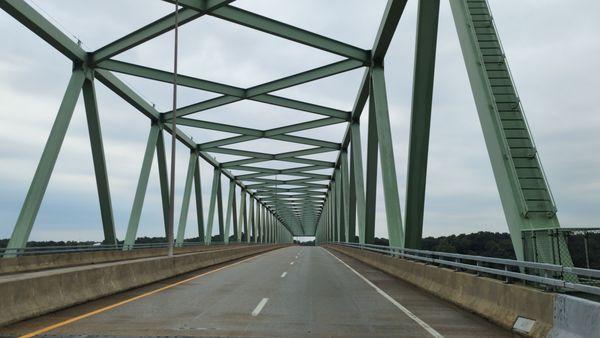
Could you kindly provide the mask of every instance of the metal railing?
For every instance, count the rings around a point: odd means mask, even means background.
[[[600,269],[600,263],[600,228],[596,227],[563,227],[559,228],[549,228],[522,230],[522,236],[525,256],[528,261],[538,261],[541,252],[546,252],[552,263],[560,265],[572,265],[578,267],[590,269]]]
[[[458,271],[468,271],[473,273],[502,279],[506,282],[521,281],[527,283],[532,283],[549,291],[555,291],[562,292],[573,291],[591,294],[600,295],[600,270],[580,268],[551,264],[531,262],[480,256],[419,250],[377,245],[342,242],[328,242],[334,244],[366,250],[405,259],[422,262],[429,264],[453,268]],[[564,279],[566,275],[576,275],[578,282],[570,282]]]
[[[0,248],[0,259],[4,257],[47,254],[74,253],[100,251],[119,251],[124,250],[124,245],[120,243],[115,245],[98,244],[67,246],[46,246],[17,248]],[[125,250],[127,250],[161,248],[167,248],[167,242],[163,242],[159,243],[137,243],[132,246],[128,246]],[[212,241],[210,245],[208,245],[203,242],[185,242],[180,246],[175,247],[209,246],[216,245],[225,245],[225,243]],[[237,244],[237,242],[231,242],[228,244]],[[248,244],[245,241],[239,244]],[[248,243],[250,244],[260,244],[262,243]]]

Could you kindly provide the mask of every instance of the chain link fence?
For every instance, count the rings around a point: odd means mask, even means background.
[[[549,263],[558,265],[575,267],[589,269],[600,269],[600,228],[591,228],[557,228],[547,229],[525,230],[522,233],[523,244],[526,261]],[[599,280],[573,280],[574,276],[567,275],[562,277],[569,281],[595,285],[600,284]]]

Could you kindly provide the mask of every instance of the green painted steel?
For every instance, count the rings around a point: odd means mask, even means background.
[[[517,258],[521,260],[525,259],[521,231],[538,228],[556,228],[560,226],[556,213],[556,208],[547,182],[529,129],[507,63],[489,8],[486,1],[469,1],[461,0],[450,3],[461,46],[487,148],[507,223]],[[551,253],[541,251],[537,261],[544,262],[551,262]]]
[[[235,219],[235,210],[234,212],[235,204],[235,181],[230,181],[228,197],[225,226],[223,241],[227,245],[229,242],[232,218]]]
[[[254,211],[254,199],[252,195],[250,195],[249,198],[249,223],[251,234],[250,238],[251,242],[256,243],[256,238],[257,234],[256,231],[256,227]]]
[[[246,99],[287,108],[304,111],[345,120],[349,119],[349,113],[339,110],[310,103],[277,96],[268,93],[341,73],[361,67],[364,65],[350,60],[331,64],[257,86],[245,89],[216,83],[189,77],[182,77],[180,84],[194,88],[211,91],[224,95],[177,109],[177,118]],[[169,73],[155,69],[119,62],[110,61],[99,66],[126,74],[148,78],[153,80],[170,82],[167,77]]]
[[[69,125],[85,79],[85,72],[81,69],[76,69],[72,74],[65,93],[43,151],[37,168],[22,207],[9,242],[6,248],[25,248],[47,187]]]
[[[397,26],[406,6],[407,0],[389,0],[384,11],[383,17],[373,46],[371,50],[371,57],[374,63],[381,63],[384,59],[395,32]]]
[[[261,204],[260,207],[260,214],[259,231],[260,235],[259,239],[260,239],[259,243],[265,243],[267,238],[267,232],[265,214],[265,209]]]
[[[335,201],[335,182],[332,182],[330,189],[330,193],[328,197],[329,205],[329,216],[330,230],[330,234],[329,236],[331,241],[335,241],[336,239],[335,234],[336,234]]]
[[[233,242],[264,243],[291,241],[295,235],[315,235],[317,241],[356,241],[356,227],[359,243],[373,243],[376,221],[385,222],[391,246],[418,247],[422,233],[439,4],[439,0],[419,1],[407,184],[406,230],[402,223],[392,138],[383,64],[407,0],[388,0],[371,49],[367,50],[232,6],[233,0],[179,0],[181,7],[177,14],[182,25],[206,15],[225,20],[341,56],[339,61],[247,88],[239,87],[116,60],[113,57],[173,29],[175,25],[175,13],[167,15],[94,51],[86,51],[22,0],[0,1],[1,8],[75,63],[74,71],[9,243],[9,248],[22,248],[27,242],[80,92],[83,88],[89,134],[105,242],[117,243],[94,81],[99,81],[149,119],[151,124],[123,247],[128,250],[135,242],[155,151],[157,158],[163,216],[166,230],[170,198],[163,131],[174,134],[179,142],[190,150],[176,243],[183,246],[193,182],[194,186],[199,237],[211,244],[214,222],[218,222],[220,239],[228,244],[233,223]],[[486,0],[455,0],[451,5],[486,143],[517,256],[524,259],[520,230],[559,227],[555,206],[518,98]],[[170,84],[176,75],[176,85],[219,94],[214,98],[177,108],[175,125],[234,134],[223,138],[198,144],[182,130],[169,125],[171,114],[159,111],[114,74],[121,74]],[[205,120],[194,113],[245,100],[311,113],[319,118],[269,129],[257,129]],[[352,110],[348,111],[280,96],[280,90],[355,70],[365,68]],[[271,154],[242,148],[239,143],[262,139],[274,140],[304,147],[298,150]],[[205,228],[200,176],[200,158],[214,168],[207,222]],[[346,132],[340,143],[316,137],[299,136],[298,132],[317,131],[321,127],[346,124]],[[360,118],[367,101],[369,114],[366,171],[363,170]],[[385,221],[376,218],[377,182],[380,165],[386,213]],[[225,177],[230,181],[224,214],[221,181]],[[336,161],[317,160],[312,155],[337,153]],[[214,158],[214,154],[242,157],[222,164]],[[288,167],[276,169],[269,166],[272,161],[284,162]],[[240,189],[238,211],[236,184]]]
[[[255,243],[259,243],[260,241],[260,220],[259,211],[260,211],[259,207],[260,205],[256,198],[255,197],[257,196],[253,196],[252,202],[254,206],[253,213],[253,242]]]
[[[343,242],[345,241],[343,235],[342,229],[343,223],[343,213],[342,208],[344,207],[342,204],[342,181],[340,177],[341,175],[339,169],[336,169],[334,174],[335,178],[334,185],[335,221],[335,235],[336,241]]]
[[[142,209],[149,178],[151,166],[153,161],[154,153],[158,138],[159,138],[160,128],[157,124],[152,124],[149,135],[143,159],[133,204],[129,220],[125,239],[123,249],[127,250],[131,249],[135,241],[139,224]]]
[[[413,90],[407,178],[405,218],[406,234],[405,246],[408,248],[419,249],[422,236],[426,183],[430,125],[432,105],[438,22],[439,12],[439,0],[419,0],[413,83]]]
[[[168,180],[167,166],[165,149],[164,140],[164,136],[161,127],[161,131],[159,132],[156,147],[157,158],[161,197],[162,206],[164,223],[165,233],[166,235],[168,233],[169,213],[170,203],[169,178]]]
[[[366,180],[366,191],[365,196],[366,200],[365,207],[365,225],[364,242],[368,244],[373,244],[375,235],[375,226],[377,183],[378,159],[378,139],[375,110],[373,100],[373,96],[369,96],[369,114],[367,138],[367,157]]]
[[[213,227],[215,210],[216,208],[217,200],[220,194],[218,192],[220,187],[221,181],[221,172],[219,168],[215,168],[213,174],[213,178],[211,188],[211,196],[210,200],[208,217],[207,222],[207,229],[205,235],[205,244],[211,244],[212,238]]]
[[[306,31],[290,25],[231,6],[226,6],[211,13],[213,16],[252,28],[274,35],[304,44],[343,56],[363,61],[367,61],[369,57],[369,52],[311,32]]]
[[[388,234],[390,246],[404,247],[404,232],[402,224],[395,163],[393,149],[393,142],[391,136],[391,130],[389,118],[386,89],[383,68],[379,66],[375,66],[371,68],[372,91],[371,96],[373,97],[375,118],[377,130],[381,167],[384,196]]]
[[[117,239],[115,231],[114,219],[106,164],[105,155],[98,109],[94,82],[90,79],[85,79],[83,86],[83,92],[88,129],[89,134],[97,188],[104,234],[104,243],[117,245]]]
[[[239,218],[238,222],[239,226],[243,228],[243,232],[245,236],[246,243],[250,242],[249,230],[248,225],[246,207],[246,192],[245,190],[241,190],[240,195],[240,209]],[[241,232],[242,231],[239,232],[240,236],[240,242],[242,241]]]
[[[155,21],[99,49],[92,54],[92,59],[94,63],[107,59],[121,53],[162,34],[169,31],[175,27],[175,14],[170,14]],[[188,9],[190,8],[181,9],[178,14],[178,25],[182,25],[193,20],[198,18],[211,10],[234,1],[232,0],[219,0],[215,1],[211,1],[211,5],[208,5],[202,8]]]
[[[341,214],[343,218],[341,222],[343,228],[341,232],[343,235],[343,241],[350,241],[349,233],[350,235],[349,224],[349,210],[350,212],[349,203],[349,177],[348,166],[347,151],[342,151],[341,156],[340,176],[341,184],[340,183],[342,193],[341,200],[342,205],[341,210]]]
[[[99,69],[95,69],[95,77],[107,87],[123,99],[151,120],[154,121],[159,121],[159,113],[151,104],[147,102],[138,94],[113,74],[107,71]]]
[[[363,170],[362,151],[360,132],[360,124],[356,121],[351,124],[350,132],[352,140],[351,143],[351,163],[350,168],[351,172],[350,185],[351,183],[350,198],[350,207],[356,210],[351,212],[351,220],[358,218],[359,240],[361,244],[365,244],[365,224],[366,220],[365,211],[366,203],[365,199],[364,180]],[[349,224],[351,229],[355,229],[354,221]]]
[[[269,243],[271,238],[270,237],[270,230],[269,218],[267,215],[267,209],[265,208],[263,208],[264,221],[265,233],[265,243]]]
[[[262,208],[259,202],[257,200],[256,203],[256,207],[255,211],[256,215],[256,222],[257,236],[256,241],[257,243],[261,243],[263,241],[264,231],[262,227],[263,226],[262,219]]]
[[[270,222],[270,218],[267,214],[265,208],[265,234],[266,232],[265,239],[265,243],[271,243],[272,239],[272,230]]]
[[[349,172],[348,183],[348,199],[347,210],[348,234],[347,236],[348,242],[352,242],[354,243],[358,242],[356,234],[356,197],[355,177],[355,173],[351,161],[353,160],[350,158]],[[352,157],[352,155],[349,156]]]
[[[197,218],[198,234],[198,238],[205,242],[204,222],[203,201],[201,185],[200,166],[197,155],[194,160],[196,161],[194,173],[194,183],[196,210]]]
[[[71,38],[66,35],[23,0],[4,0],[0,2],[0,7],[9,14],[56,49],[67,57],[75,62],[80,62],[86,60],[87,54],[77,43],[73,42]]]
[[[222,193],[221,172],[219,168],[219,179],[217,189],[217,210],[218,222],[219,238],[222,242],[224,239],[225,234],[224,223],[224,217],[223,198]]]
[[[191,152],[187,170],[181,209],[176,239],[176,246],[182,246],[183,244],[188,215],[189,206],[193,181],[197,163],[197,156],[195,152]]]

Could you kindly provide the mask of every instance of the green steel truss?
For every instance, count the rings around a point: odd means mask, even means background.
[[[195,194],[198,234],[207,243],[211,243],[214,224],[218,225],[219,239],[227,243],[233,231],[233,240],[258,243],[291,241],[292,236],[316,236],[318,241],[348,241],[373,242],[374,235],[378,170],[381,174],[390,246],[419,247],[422,232],[439,7],[439,0],[419,0],[407,185],[406,214],[403,222],[400,204],[384,71],[384,59],[408,0],[388,0],[372,49],[366,50],[232,6],[233,0],[179,0],[179,26],[206,15],[228,21],[341,56],[344,60],[248,88],[243,88],[178,74],[177,85],[219,94],[215,98],[176,108],[176,125],[230,133],[234,136],[197,144],[181,130],[171,130],[171,112],[160,112],[114,75],[123,74],[172,84],[174,73],[115,60],[115,56],[175,28],[175,14],[169,14],[95,51],[85,51],[22,0],[3,0],[0,7],[72,61],[73,72],[9,244],[10,249],[25,247],[80,93],[84,97],[105,240],[114,244],[116,236],[94,84],[99,81],[151,120],[149,134],[125,239],[125,248],[134,245],[155,152],[158,165],[165,229],[170,204],[163,133],[176,134],[178,141],[190,150],[182,203],[175,239],[176,246],[183,244],[192,189]],[[486,0],[450,0],[494,173],[517,254],[522,259],[521,229],[559,227],[555,208],[515,91]],[[202,120],[200,112],[244,100],[248,100],[315,114],[315,120],[263,130]],[[353,70],[364,67],[364,73],[352,110],[346,111],[271,94],[280,90]],[[272,154],[231,148],[236,144],[259,139],[268,139],[303,145],[306,149]],[[298,136],[293,133],[337,124],[346,124],[346,133],[339,143]],[[199,158],[215,167],[207,214],[202,200]],[[360,133],[360,116],[368,102],[369,112],[365,172]],[[335,162],[312,159],[311,155],[332,152],[339,154]],[[237,155],[244,159],[219,163],[212,154]],[[294,165],[284,170],[268,167],[269,161],[279,161]],[[230,179],[227,186],[221,187],[222,176]],[[223,188],[227,194],[224,205]]]

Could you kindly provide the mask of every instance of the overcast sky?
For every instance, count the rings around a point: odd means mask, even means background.
[[[558,207],[561,226],[597,225],[600,218],[600,107],[597,100],[600,83],[599,1],[594,0],[564,1],[556,0],[489,0],[515,81]],[[458,234],[482,230],[507,231],[447,0],[442,2],[440,18],[425,218],[424,235]],[[69,79],[71,64],[67,59],[4,12],[0,10],[0,238],[9,238]],[[242,87],[248,87],[337,61],[340,57],[210,17],[205,17],[181,27],[180,73]],[[31,235],[31,240],[102,240],[102,230],[82,97],[80,99]],[[149,120],[98,82],[97,90],[118,239],[124,237],[148,132]],[[237,0],[234,5],[367,49],[372,45],[385,5],[385,0]],[[35,0],[44,13],[67,34],[81,40],[84,48],[90,52],[170,12],[173,6],[161,1],[133,0],[84,1],[74,0]],[[409,1],[386,59],[386,76],[401,205],[404,210],[406,169],[417,0]],[[316,115],[245,101],[196,114],[195,118],[261,129],[314,119]],[[277,92],[283,96],[347,110],[352,107],[363,69]],[[168,33],[116,57],[116,59],[166,70],[172,69],[172,33]],[[159,236],[163,231],[158,179],[155,160],[138,235]],[[163,111],[169,110],[171,86],[125,76],[118,76]],[[301,148],[283,142],[259,140],[235,146],[273,153]],[[179,209],[189,151],[180,145],[177,150],[177,203]],[[340,142],[345,126],[340,125],[297,134]],[[181,106],[217,96],[217,94],[181,88],[179,100]],[[198,143],[216,139],[229,134],[184,128]],[[382,192],[379,190],[376,235],[387,236]],[[206,163],[201,164],[204,201],[208,204],[212,170]],[[186,237],[197,237],[195,209],[191,208]],[[366,150],[366,113],[363,117],[363,146]],[[332,153],[312,158],[334,160],[337,155]],[[218,155],[218,161],[228,161],[239,157]]]

